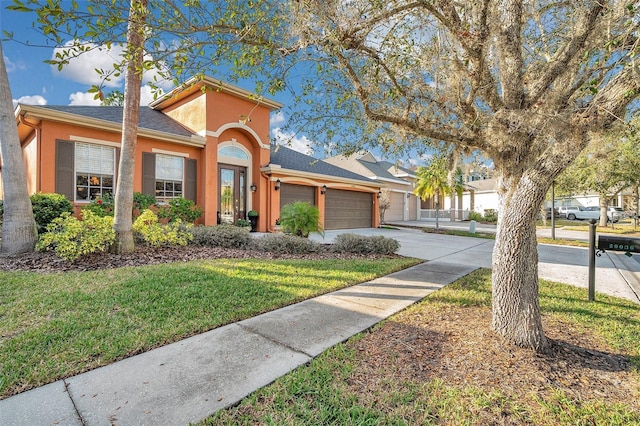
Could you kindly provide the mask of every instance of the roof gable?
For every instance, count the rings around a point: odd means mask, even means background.
[[[285,169],[287,169],[311,173],[321,174],[341,178],[356,180],[371,183],[371,180],[363,176],[342,168],[323,161],[281,145],[271,145],[271,157],[270,164],[274,165],[278,165]]]
[[[71,106],[48,105],[36,107],[39,109],[50,110],[83,117],[95,120],[100,120],[114,123],[121,124],[123,119],[123,107],[119,106]],[[139,128],[186,137],[194,136],[195,134],[170,117],[160,112],[147,107],[140,106]]]

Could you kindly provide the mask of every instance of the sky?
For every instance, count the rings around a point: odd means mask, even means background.
[[[14,33],[15,38],[29,43],[28,47],[15,41],[3,41],[2,45],[14,106],[18,103],[38,105],[99,105],[101,101],[94,99],[95,93],[87,93],[90,87],[101,82],[95,68],[109,69],[113,62],[113,58],[122,48],[114,45],[111,50],[105,48],[80,55],[60,70],[55,66],[43,62],[54,57],[56,47],[46,41],[32,26],[33,14],[6,10],[5,7],[11,3],[9,0],[0,0],[0,29]],[[318,149],[314,150],[315,142],[302,132],[296,133],[287,133],[282,129],[288,120],[283,111],[273,112],[271,120],[271,135],[273,139],[300,152],[322,158]],[[154,99],[151,88],[143,82],[141,93],[141,105],[146,105]],[[124,75],[112,80],[106,88],[107,92],[113,90],[124,90]],[[270,97],[286,105],[292,102],[287,93],[283,92]],[[405,164],[424,164],[423,159],[409,159]],[[172,90],[171,86],[160,87],[166,92]],[[378,152],[371,150],[375,157],[381,159]],[[151,79],[152,75],[146,75],[147,82]],[[392,162],[396,159],[384,159]]]
[[[100,101],[95,99],[95,93],[88,93],[89,88],[101,81],[94,68],[109,69],[113,61],[113,56],[121,52],[121,47],[115,46],[111,49],[94,50],[73,60],[61,70],[54,66],[43,62],[55,56],[55,46],[41,47],[46,43],[41,35],[32,28],[33,14],[5,10],[5,7],[10,4],[10,0],[0,0],[0,26],[2,30],[13,32],[16,39],[28,41],[31,46],[26,46],[14,41],[3,41],[3,54],[9,80],[14,106],[18,103],[37,105],[100,105]],[[271,132],[274,139],[282,142],[286,141],[289,147],[306,154],[314,154],[311,148],[312,142],[305,134],[299,135],[287,134],[281,129],[287,121],[283,111],[274,112],[271,119]],[[141,93],[141,105],[146,105],[153,100],[153,94],[150,87],[143,82]],[[124,91],[124,75],[115,79],[106,87],[106,91],[117,90]],[[284,93],[271,97],[277,101],[283,103],[291,102]],[[171,91],[173,86],[162,87],[165,92]]]

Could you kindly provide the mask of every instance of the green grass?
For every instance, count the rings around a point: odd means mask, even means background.
[[[433,228],[422,228],[422,231],[426,233],[434,233],[446,235],[462,236],[489,239],[495,239],[495,233],[491,233],[477,232],[473,233],[468,231],[453,229],[441,228],[437,229]]]
[[[417,263],[415,259],[398,258],[374,260],[213,260],[77,273],[43,274],[20,272],[0,272],[0,398],[88,370],[143,351],[315,296],[396,271]]]
[[[496,424],[575,425],[621,425],[640,424],[640,413],[603,395],[601,400],[584,399],[579,395],[570,395],[558,389],[552,389],[541,396],[533,388],[521,390],[528,398],[520,398],[500,388],[488,391],[472,386],[454,386],[437,377],[421,381],[397,381],[391,376],[379,381],[375,389],[361,394],[353,383],[358,377],[358,363],[368,361],[359,359],[356,341],[366,337],[362,334],[327,351],[307,365],[277,380],[272,384],[253,393],[236,406],[219,412],[201,423],[206,425],[233,424],[299,425],[333,424],[368,425],[454,424],[459,425]],[[587,290],[540,280],[540,301],[544,316],[562,321],[601,338],[616,350],[630,358],[636,367],[640,369],[640,311],[637,304],[599,294],[596,302],[587,303]],[[489,307],[491,303],[491,278],[489,270],[479,270],[434,293],[420,303],[387,320],[402,323],[402,318],[413,313],[436,312],[440,306],[475,307]]]

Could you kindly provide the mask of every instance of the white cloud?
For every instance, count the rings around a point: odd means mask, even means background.
[[[279,128],[272,129],[272,134],[276,142],[280,144],[288,147],[296,151],[309,155],[313,155],[313,150],[311,147],[312,141],[305,136],[298,136],[291,132],[284,132]]]
[[[141,88],[141,92],[140,105],[144,106],[148,106],[150,103],[154,101],[154,97],[153,90],[149,85],[143,85]],[[163,91],[161,89],[159,94],[158,92],[158,97],[161,97],[163,95]]]
[[[270,120],[270,125],[275,128],[277,127],[281,127],[286,121],[286,119],[283,112],[279,111],[271,115]]]
[[[3,55],[4,63],[5,61],[5,66],[7,73],[10,73],[16,71],[24,70],[27,68],[25,64],[21,62],[15,63],[11,61],[8,57]]]
[[[114,71],[114,64],[122,62],[122,56],[125,51],[126,45],[114,44],[109,48],[85,41],[82,45],[91,48],[74,58],[69,59],[69,63],[67,64],[59,71],[56,65],[52,66],[53,71],[64,78],[83,84],[92,85],[101,85],[108,88],[123,88],[125,74],[124,69],[119,76],[112,76],[109,81],[103,81],[101,74],[95,70],[101,70],[106,76]],[[165,90],[174,86],[172,82],[163,79],[156,69],[152,69],[144,72],[142,80],[143,84],[155,81],[155,84]],[[55,48],[52,54],[52,59],[56,61],[56,54],[61,53],[65,48],[68,49],[74,45],[74,41],[68,41],[63,48]],[[145,60],[149,61],[153,59],[150,55],[145,55]],[[163,68],[163,64],[159,61],[158,66]]]
[[[123,46],[115,44],[109,49],[105,46],[100,46],[96,44],[87,42],[83,45],[91,49],[70,60],[59,72],[56,65],[52,65],[52,70],[64,78],[80,83],[90,85],[98,85],[102,83],[102,78],[96,70],[96,68],[108,73],[114,70],[113,64],[121,61],[121,57],[124,51]],[[105,87],[117,87],[121,86],[124,78],[124,73],[119,76],[111,78],[111,81],[104,82]],[[56,54],[62,55],[64,50],[71,48],[74,44],[73,40],[65,43],[65,47],[55,48],[52,54],[52,60],[56,60]]]
[[[74,106],[83,105],[100,105],[101,103],[100,99],[94,99],[96,93],[89,93],[77,92],[73,93],[69,96],[70,104],[68,104]]]
[[[13,99],[13,104],[14,108],[16,107],[18,103],[32,105],[47,105],[47,100],[43,97],[39,95],[34,95],[32,96],[23,96],[17,99]]]

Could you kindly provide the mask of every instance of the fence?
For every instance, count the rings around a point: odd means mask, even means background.
[[[453,221],[468,220],[469,214],[469,210],[453,209],[440,209],[437,211],[434,209],[420,209],[420,216],[419,220],[435,220],[437,215],[438,219]]]

